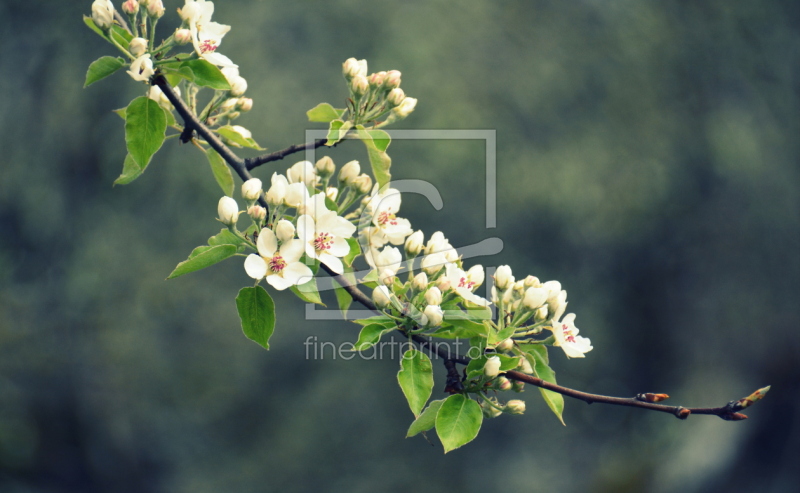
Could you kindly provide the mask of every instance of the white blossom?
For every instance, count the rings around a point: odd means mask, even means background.
[[[130,70],[126,72],[136,81],[148,81],[154,73],[153,64],[150,53],[145,54],[140,56],[135,60],[131,64]]]
[[[309,267],[300,262],[304,249],[301,240],[291,240],[284,242],[278,249],[278,239],[270,229],[263,229],[257,240],[258,255],[250,254],[245,261],[245,269],[248,275],[255,279],[261,279],[265,277],[268,283],[278,290],[283,290],[291,286],[306,282],[313,274]]]
[[[567,356],[573,358],[583,358],[584,354],[592,350],[593,348],[589,339],[578,335],[579,331],[574,324],[575,314],[571,313],[563,317],[561,321],[553,320],[552,329],[556,341],[554,345],[562,348]]]
[[[339,274],[343,273],[343,265],[340,258],[346,256],[350,250],[350,246],[346,239],[352,236],[357,228],[347,220],[339,216],[335,212],[327,210],[321,211],[317,210],[314,218],[306,213],[297,219],[297,230],[299,238],[303,241],[306,253],[309,257],[318,259],[335,273]]]

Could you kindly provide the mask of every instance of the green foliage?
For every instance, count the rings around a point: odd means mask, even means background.
[[[432,365],[429,357],[425,353],[413,348],[406,351],[401,360],[401,368],[397,376],[399,384],[407,400],[413,414],[418,417],[428,399],[431,395],[434,383]]]
[[[353,301],[352,297],[337,280],[335,280],[336,284],[334,290],[338,305],[344,319],[346,319],[348,309]],[[345,267],[345,270],[342,275],[351,286],[355,286],[357,283],[355,276],[350,267]]]
[[[195,249],[186,261],[179,263],[167,279],[171,279],[211,266],[236,254],[237,249],[234,245],[223,245],[204,247],[197,247],[201,250]]]
[[[327,123],[341,118],[347,110],[345,109],[337,109],[328,103],[320,103],[315,107],[307,111],[309,122],[320,122]]]
[[[534,370],[536,376],[550,383],[556,384],[555,372],[550,368],[548,358],[547,347],[539,344],[524,345],[523,348],[526,357]],[[564,400],[561,394],[541,388],[539,389],[546,403],[562,424],[565,424],[563,418]]]
[[[246,337],[269,350],[269,340],[273,333],[276,320],[274,303],[272,299],[263,287],[259,286],[247,287],[241,289],[236,299],[237,308],[241,321],[243,331]]]
[[[123,185],[130,183],[141,175],[145,168],[139,165],[130,154],[127,154],[123,164],[123,170],[119,177],[114,181],[114,185],[118,184]]]
[[[383,335],[393,331],[396,329],[393,321],[391,326],[384,324],[375,323],[366,325],[361,329],[357,340],[354,346],[356,351],[362,351],[368,349],[378,343]]]
[[[435,428],[436,419],[438,412],[445,400],[443,399],[431,401],[427,407],[412,423],[408,429],[406,437],[412,437],[418,434],[429,430]]]
[[[121,57],[104,56],[91,63],[87,71],[85,81],[84,88],[94,83],[111,75],[127,64]]]
[[[131,102],[126,109],[125,136],[129,155],[134,159],[140,170],[137,176],[144,172],[152,157],[164,143],[166,127],[166,118],[163,109],[152,99],[145,97],[138,97]]]
[[[304,301],[325,306],[326,306],[322,301],[320,296],[315,278],[313,278],[306,283],[299,285],[289,287],[298,297]]]
[[[245,147],[257,150],[265,150],[264,148],[260,147],[252,137],[245,137],[230,125],[227,125],[214,129],[230,143],[237,147]]]
[[[181,62],[179,71],[182,75],[187,74],[186,69],[191,72],[191,76],[190,80],[199,86],[208,87],[215,90],[231,90],[230,86],[227,80],[218,67],[202,59],[197,59]]]
[[[448,397],[443,403],[436,414],[435,427],[437,434],[442,442],[445,453],[452,451],[470,442],[478,435],[483,419],[483,414],[478,403],[462,394],[456,394]]]
[[[326,146],[332,146],[342,140],[353,125],[351,121],[346,122],[339,119],[337,119],[330,122],[327,138]]]
[[[366,147],[372,170],[379,187],[383,187],[389,183],[391,179],[390,166],[391,168],[391,159],[385,151],[386,151],[391,140],[385,131],[372,129],[367,131],[363,125],[356,125],[357,134]]]
[[[222,157],[213,149],[209,148],[205,153],[211,168],[214,178],[222,190],[224,195],[232,197],[234,190],[234,181],[231,170]]]

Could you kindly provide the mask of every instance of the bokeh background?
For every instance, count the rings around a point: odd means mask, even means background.
[[[173,266],[220,228],[214,218],[220,192],[198,150],[169,141],[139,181],[112,188],[125,156],[122,121],[110,112],[146,90],[123,73],[83,90],[87,64],[112,50],[80,22],[92,2],[0,2],[0,150],[0,492],[482,491],[486,490],[637,492],[796,491],[800,454],[799,353],[800,347],[800,165],[800,3],[788,1],[506,1],[218,1],[214,20],[234,26],[219,50],[238,62],[256,108],[239,120],[271,151],[304,141],[306,110],[323,101],[343,103],[342,61],[351,56],[368,59],[371,71],[401,69],[406,93],[419,99],[418,108],[401,129],[492,129],[497,131],[498,228],[484,228],[484,145],[477,141],[396,141],[390,149],[396,178],[426,179],[439,188],[446,207],[437,212],[420,197],[407,197],[401,214],[428,234],[441,229],[457,247],[496,235],[506,242],[501,254],[475,261],[563,282],[582,332],[596,347],[584,360],[568,360],[556,350],[551,358],[561,384],[626,397],[642,391],[668,392],[676,404],[715,407],[771,383],[773,391],[739,423],[698,416],[683,422],[665,414],[567,401],[564,428],[548,411],[534,388],[525,392],[527,415],[488,420],[474,443],[444,456],[436,439],[403,439],[412,417],[396,384],[397,360],[305,360],[304,339],[338,342],[356,339],[355,326],[335,321],[305,321],[303,305],[287,293],[277,293],[278,326],[268,353],[242,336],[233,299],[248,279],[236,259],[177,280],[164,281]],[[366,158],[360,145],[341,145],[330,153],[337,163]],[[176,23],[178,2],[168,1],[159,36]],[[264,180],[302,157],[255,171]],[[440,365],[435,395],[443,395]]]

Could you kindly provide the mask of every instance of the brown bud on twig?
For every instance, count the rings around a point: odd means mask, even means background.
[[[732,405],[733,409],[737,411],[745,409],[763,398],[772,386],[768,386],[757,390],[750,395],[737,401]]]
[[[679,407],[675,409],[675,416],[679,418],[680,419],[684,419],[688,418],[691,413],[692,412],[688,409],[681,407]]]
[[[640,401],[654,403],[660,402],[665,400],[669,398],[668,394],[660,393],[659,394],[653,393],[641,393],[636,395],[636,399]]]
[[[720,415],[721,418],[728,421],[738,421],[743,420],[748,418],[748,416],[741,413],[729,413],[731,414],[726,414]]]

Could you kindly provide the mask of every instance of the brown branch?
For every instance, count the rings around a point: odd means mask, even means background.
[[[519,381],[583,401],[589,404],[596,403],[633,407],[672,414],[681,419],[685,419],[691,414],[714,415],[726,420],[737,421],[748,417],[738,412],[760,399],[769,388],[760,389],[746,398],[730,402],[724,406],[715,408],[688,408],[680,406],[669,406],[655,403],[668,397],[664,394],[641,394],[632,398],[613,397],[579,391],[548,382],[537,377],[516,371],[509,371],[504,374],[509,379]],[[241,159],[210,130],[197,119],[182,100],[173,90],[165,78],[159,74],[152,79],[153,84],[159,86],[183,119],[188,137],[195,131],[210,144],[237,173],[244,182],[252,177],[249,170],[261,164],[282,159],[287,155],[323,145],[325,141],[320,139],[312,143],[295,145],[281,151],[247,160]],[[451,356],[449,349],[445,350],[420,335],[412,335],[410,338],[422,346],[427,346],[443,359],[448,372],[446,390],[458,392],[464,389],[456,367],[456,363],[466,365],[470,360],[464,357]],[[326,272],[347,291],[353,299],[376,314],[381,314],[368,295],[352,284],[343,276],[337,274],[324,264],[321,264],[322,269]],[[266,207],[262,197],[260,201]]]

